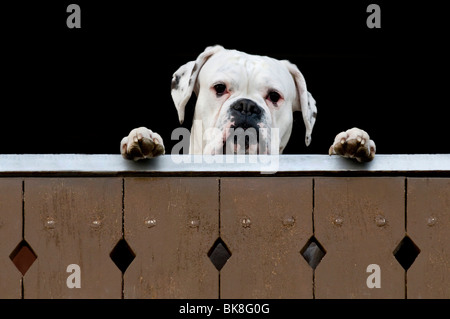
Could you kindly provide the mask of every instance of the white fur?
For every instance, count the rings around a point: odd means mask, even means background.
[[[197,102],[195,108],[194,121],[201,121],[203,126],[193,125],[191,132],[191,154],[198,154],[209,153],[211,149],[218,149],[218,145],[206,145],[207,140],[213,139],[194,140],[200,136],[204,136],[208,129],[212,127],[217,128],[223,131],[230,126],[230,120],[227,113],[231,105],[237,100],[243,98],[251,99],[263,109],[264,116],[263,127],[279,129],[279,153],[283,151],[289,139],[292,129],[293,111],[302,110],[306,128],[306,144],[309,145],[317,111],[314,100],[306,89],[306,83],[302,75],[296,66],[287,61],[281,61],[268,57],[248,54],[234,50],[227,50],[220,46],[209,47],[194,61],[189,62],[179,68],[174,74],[173,80],[178,83],[172,91],[172,95],[181,123],[184,119],[184,108],[193,91],[197,96]],[[274,89],[282,94],[283,99],[276,108],[266,100],[268,92]],[[230,95],[218,99],[212,87],[218,83],[225,83]],[[215,139],[216,143],[224,142]],[[202,129],[201,135],[197,130]]]

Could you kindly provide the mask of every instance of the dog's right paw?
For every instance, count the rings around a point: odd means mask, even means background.
[[[140,127],[132,130],[127,136],[122,139],[120,148],[123,158],[130,160],[137,160],[156,157],[165,153],[165,149],[163,143],[163,141],[160,135],[144,127]]]

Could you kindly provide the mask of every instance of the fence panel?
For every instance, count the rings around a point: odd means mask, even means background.
[[[363,164],[333,156],[319,155],[282,155],[276,158],[277,172],[271,175],[261,175],[261,165],[248,162],[209,162],[213,157],[182,156],[183,164],[168,155],[145,161],[126,161],[119,155],[85,155],[61,154],[17,155],[0,155],[0,298],[406,298],[450,298],[450,155],[378,155],[374,161]],[[326,253],[316,266],[305,260],[315,243]],[[80,267],[79,279],[76,268],[67,270],[72,263]],[[80,279],[81,288],[69,288]]]
[[[312,234],[312,178],[271,177],[235,178],[221,178],[220,214],[221,218],[221,237],[231,252],[231,257],[221,271],[221,298],[312,298],[312,270],[302,256],[300,252]]]
[[[124,275],[124,298],[218,298],[219,281],[218,272],[208,257],[208,251],[218,237],[218,178],[189,177],[181,178],[163,177],[165,178],[125,178],[125,217],[125,238],[136,256]]]
[[[21,298],[21,284],[22,276],[20,272],[15,266],[10,258],[11,254],[20,243],[22,239],[22,179],[18,178],[2,178],[0,181],[0,266],[0,283],[1,287],[0,292],[0,299],[13,298]]]
[[[120,239],[122,235],[122,178],[27,178],[25,182],[25,238],[37,255],[37,259],[26,274],[24,278],[24,298],[121,298],[122,277],[120,271],[114,264],[109,255],[115,245]],[[81,288],[69,288],[66,281],[71,274],[77,274],[74,270],[67,272],[67,267],[73,263],[80,267]],[[76,278],[71,277],[71,283],[76,283]]]
[[[314,215],[315,235],[326,251],[325,255],[315,272],[315,298],[404,298],[405,294],[404,270],[394,257],[393,251],[402,239],[404,235],[405,200],[404,195],[404,178],[315,178],[315,202]],[[380,267],[381,288],[377,289],[368,287],[367,280],[374,270],[367,271],[367,267],[373,263]]]
[[[407,205],[408,209],[407,224],[407,228],[408,234],[421,251],[407,273],[407,298],[450,298],[450,292],[450,178],[408,178],[408,184]]]

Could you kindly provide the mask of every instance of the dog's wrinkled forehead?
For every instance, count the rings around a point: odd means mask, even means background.
[[[269,88],[269,87],[295,96],[295,84],[287,68],[278,60],[268,57],[247,54],[243,52],[232,50],[224,50],[213,55],[204,65],[200,72],[198,80],[196,84],[196,91],[197,93],[200,85],[210,85],[219,82],[225,82],[233,90],[240,90],[244,89],[249,90],[261,90]]]

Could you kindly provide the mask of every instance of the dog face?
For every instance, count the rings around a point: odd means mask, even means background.
[[[175,72],[172,81],[172,96],[178,111],[180,122],[184,120],[184,108],[193,91],[198,96],[193,120],[201,121],[202,141],[196,141],[191,137],[191,153],[196,154],[241,153],[252,154],[269,154],[272,148],[270,143],[276,143],[278,152],[282,152],[288,141],[292,130],[293,111],[302,110],[306,128],[306,144],[309,145],[312,131],[317,112],[315,102],[307,91],[304,79],[297,67],[287,61],[281,61],[267,57],[252,55],[233,50],[226,50],[219,46],[207,48],[196,60],[188,63]],[[195,135],[200,128],[193,127],[191,134]],[[271,134],[273,128],[279,129],[276,135]],[[274,135],[276,140],[271,140]]]

